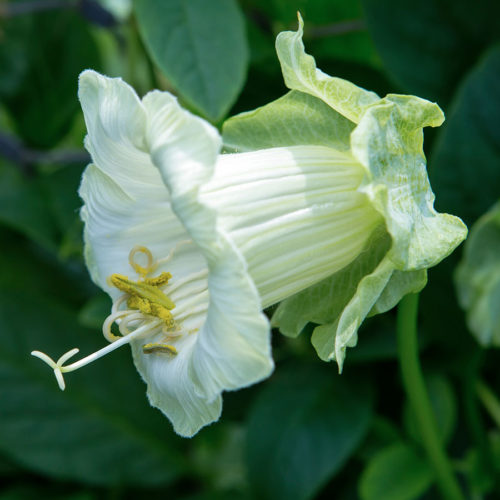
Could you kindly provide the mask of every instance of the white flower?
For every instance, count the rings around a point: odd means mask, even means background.
[[[178,433],[188,436],[219,417],[221,410],[221,392],[246,386],[269,376],[273,366],[270,350],[269,323],[260,310],[341,269],[360,252],[381,218],[362,194],[356,192],[364,172],[348,155],[322,147],[278,148],[245,154],[218,156],[222,141],[213,126],[183,110],[169,93],[154,91],[139,100],[134,91],[120,79],[109,79],[89,70],[81,74],[79,94],[88,130],[86,146],[93,158],[83,177],[80,193],[85,203],[81,213],[85,224],[86,261],[93,280],[111,296],[114,302],[113,310],[102,330],[111,344],[101,351],[71,365],[62,366],[77,350],[70,351],[56,363],[42,353],[34,352],[53,367],[60,385],[64,389],[63,373],[76,369],[120,346],[130,342],[136,366],[147,384],[150,402],[169,417]],[[122,337],[111,332],[111,323],[118,323]]]
[[[299,323],[309,319],[297,306],[296,293],[350,269],[346,289],[353,289],[352,268],[362,277],[361,297],[355,296],[363,311],[353,308],[348,312],[350,343],[358,325],[378,298],[387,307],[401,291],[425,284],[425,268],[443,258],[464,236],[463,224],[454,217],[435,214],[421,151],[421,127],[442,118],[438,107],[417,99],[397,95],[386,101],[343,80],[334,79],[336,88],[320,87],[322,99],[294,91],[271,105],[229,121],[225,130],[229,145],[246,152],[220,155],[221,137],[210,124],[182,109],[168,92],[153,91],[140,100],[127,83],[88,71],[81,74],[79,94],[88,130],[86,144],[93,161],[84,174],[80,192],[85,204],[81,211],[85,226],[86,260],[93,280],[113,298],[113,310],[102,329],[111,345],[69,366],[63,365],[77,350],[71,350],[56,362],[41,352],[33,352],[53,367],[60,386],[64,388],[63,373],[76,369],[126,343],[131,345],[136,366],[147,384],[149,401],[168,416],[177,432],[188,437],[220,416],[222,391],[244,387],[268,376],[273,368],[270,350],[269,323],[260,310],[293,295]],[[310,59],[301,60],[300,30],[290,44],[277,50],[285,69],[289,47],[291,70],[284,76],[311,79]],[[393,137],[393,150],[387,144],[387,131],[379,110],[391,112],[396,102],[399,122],[409,140],[409,151],[402,150],[399,135]],[[337,103],[350,116],[346,119],[328,106]],[[111,323],[117,322],[121,336],[111,333]],[[400,170],[383,170],[388,160]],[[321,295],[316,295],[313,302],[325,304]],[[420,117],[413,121],[408,106]],[[315,92],[318,82],[307,82]]]

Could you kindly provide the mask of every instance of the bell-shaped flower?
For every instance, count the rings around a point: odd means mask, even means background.
[[[261,311],[261,300],[244,258],[217,218],[217,212],[201,199],[200,189],[211,178],[221,147],[221,137],[214,127],[180,107],[175,97],[167,92],[152,91],[140,100],[132,88],[120,79],[111,79],[89,70],[80,75],[79,94],[88,133],[85,144],[93,159],[83,176],[79,194],[85,202],[80,214],[84,222],[85,259],[92,278],[113,300],[112,313],[104,323],[103,334],[111,345],[71,365],[63,364],[79,350],[71,350],[56,362],[41,352],[33,352],[53,368],[61,389],[65,386],[63,374],[78,369],[125,343],[131,344],[135,364],[146,383],[150,403],[163,411],[180,435],[191,436],[203,426],[219,418],[222,406],[221,392],[246,386],[267,377],[273,369],[270,347],[269,322]],[[222,204],[234,199],[233,187],[239,185],[239,179],[228,178],[227,195],[224,186],[214,195]],[[239,193],[235,202],[237,208],[246,201],[244,193]],[[113,322],[118,325],[119,331],[112,332]]]
[[[469,328],[481,345],[485,347],[493,346],[500,347],[500,203],[497,203],[472,226],[469,237],[464,247],[462,259],[455,273],[455,282],[460,305],[466,312],[466,319]]]
[[[335,359],[341,369],[346,348],[356,344],[358,327],[367,315],[383,312],[393,307],[405,294],[421,290],[426,284],[426,269],[439,263],[466,237],[466,227],[459,218],[445,214],[438,214],[433,207],[434,195],[429,184],[423,147],[423,127],[440,125],[444,119],[441,109],[435,104],[413,96],[390,94],[382,98],[347,81],[329,76],[317,68],[313,57],[306,54],[302,40],[303,24],[300,15],[298,32],[283,32],[278,35],[276,46],[285,82],[290,91],[283,97],[254,111],[234,117],[226,122],[223,130],[224,144],[232,151],[247,152],[279,147],[300,157],[300,151],[318,152],[339,160],[329,164],[341,163],[359,177],[355,195],[364,199],[364,212],[372,211],[369,221],[378,221],[363,249],[353,250],[350,261],[327,279],[282,302],[272,318],[272,323],[286,335],[297,336],[309,321],[319,324],[313,332],[312,343],[323,360]],[[342,232],[333,224],[323,230],[323,241],[336,235],[341,245]],[[347,218],[346,223],[366,233],[366,223]],[[325,259],[325,266],[336,260],[336,254]],[[321,251],[313,250],[310,259],[317,259]],[[344,192],[345,199],[353,199],[353,193]],[[336,200],[331,197],[329,203],[335,204]]]
[[[286,298],[274,318],[285,331],[299,330],[306,321],[331,322],[315,335],[321,356],[342,361],[344,347],[353,343],[358,325],[370,310],[384,310],[397,302],[403,293],[423,287],[426,268],[444,258],[466,235],[460,219],[435,213],[422,150],[422,126],[439,124],[443,118],[438,106],[413,97],[392,96],[382,99],[343,80],[328,77],[314,68],[314,60],[303,52],[300,32],[280,34],[277,45],[287,84],[296,89],[274,103],[230,120],[225,128],[226,144],[238,152],[220,155],[222,141],[215,128],[181,108],[170,93],[153,91],[140,100],[132,89],[120,79],[109,79],[89,70],[81,75],[79,94],[88,130],[86,145],[94,161],[84,173],[80,193],[85,203],[81,213],[85,224],[85,258],[93,280],[113,298],[113,309],[102,329],[111,345],[71,365],[64,365],[77,350],[71,350],[56,362],[38,350],[34,354],[51,365],[62,389],[64,375],[129,342],[136,366],[147,384],[149,401],[169,417],[178,433],[188,436],[220,416],[222,391],[244,387],[268,376],[273,367],[270,351],[269,323],[261,310]],[[335,302],[323,291],[324,283],[333,283]],[[116,322],[120,335],[110,327]],[[308,287],[303,304],[299,299]]]
[[[290,296],[344,267],[362,251],[381,218],[364,194],[356,192],[364,173],[348,155],[324,147],[278,148],[241,154],[219,155],[222,140],[212,125],[182,109],[170,93],[153,91],[140,100],[131,87],[119,79],[110,79],[90,70],[80,76],[79,94],[88,131],[86,146],[93,159],[83,175],[80,194],[84,202],[81,214],[85,224],[85,257],[92,279],[113,298],[113,309],[102,327],[109,346],[72,364],[65,364],[79,349],[72,349],[56,361],[38,350],[33,353],[52,367],[61,389],[65,388],[64,374],[80,368],[127,343],[131,344],[135,365],[147,384],[148,400],[168,416],[177,432],[188,437],[221,415],[221,391],[244,387],[268,376],[273,368],[270,347],[270,325],[261,310]]]

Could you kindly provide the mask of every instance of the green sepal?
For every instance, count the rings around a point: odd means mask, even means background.
[[[467,228],[459,218],[446,214],[438,214],[433,207],[435,197],[429,183],[423,149],[423,126],[439,126],[445,118],[437,105],[413,96],[389,95],[368,109],[351,136],[351,147],[353,155],[365,168],[366,175],[360,188],[370,199],[377,211],[383,215],[389,232],[394,240],[389,256],[398,270],[418,270],[434,266],[453,251],[466,238]]]
[[[382,98],[342,79],[331,77],[317,69],[314,58],[306,53],[302,42],[303,24],[299,15],[299,29],[295,32],[283,32],[278,35],[276,46],[286,85],[292,90],[286,96],[257,110],[234,117],[224,127],[225,146],[235,152],[282,146],[314,144],[348,152],[365,168],[365,175],[358,190],[366,195],[375,209],[383,216],[385,224],[373,234],[365,250],[349,265],[334,275],[282,302],[271,320],[285,335],[297,336],[308,322],[318,323],[313,333],[312,342],[321,358],[325,360],[335,359],[341,369],[347,347],[356,345],[358,328],[366,316],[383,312],[395,306],[404,295],[420,291],[427,282],[426,269],[438,263],[453,251],[466,237],[467,229],[458,217],[437,213],[434,208],[434,195],[430,186],[423,149],[423,126],[440,126],[445,117],[437,104],[412,96],[390,94]]]
[[[306,54],[302,40],[303,34],[303,21],[299,13],[298,17],[299,25],[297,32],[286,31],[279,34],[276,40],[276,49],[281,66],[285,82],[288,88],[300,91],[317,97],[339,113],[353,122],[358,123],[366,108],[379,100],[379,96],[375,93],[363,89],[345,80],[327,75],[317,68],[314,58],[310,55]]]
[[[312,144],[330,147],[339,151],[347,151],[350,147],[350,135],[355,125],[318,98],[298,91],[292,90],[280,98],[255,110],[232,117],[225,122],[223,128],[223,141],[226,149],[233,152],[242,152],[268,148]]]

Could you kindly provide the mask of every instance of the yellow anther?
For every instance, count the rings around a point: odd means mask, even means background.
[[[158,287],[167,284],[172,275],[165,272],[154,278],[148,278],[135,282],[123,275],[119,274],[114,274],[109,277],[109,283],[128,295],[127,304],[128,308],[138,309],[140,312],[157,317],[165,322],[166,326],[170,329],[174,324],[174,320],[170,311],[175,308],[174,302],[164,293]]]
[[[150,343],[143,345],[142,349],[145,354],[160,353],[165,353],[174,356],[178,354],[177,349],[173,346],[168,344],[158,343]]]
[[[168,283],[169,279],[173,278],[172,277],[171,273],[166,272],[162,272],[159,276],[152,278],[146,278],[141,282],[152,286],[158,286],[156,287],[162,286]]]
[[[163,320],[169,328],[174,327],[174,322],[173,317],[168,308],[164,307],[164,306],[137,295],[133,295],[128,298],[127,303],[128,308],[134,308],[145,314],[153,315]]]
[[[155,264],[151,251],[147,247],[141,246],[136,246],[132,248],[129,254],[129,262],[131,266],[140,276],[144,278],[148,274],[154,270]],[[135,261],[135,257],[137,253],[141,253],[145,255],[147,262],[146,267],[142,266]]]

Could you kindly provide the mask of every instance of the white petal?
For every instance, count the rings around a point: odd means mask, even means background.
[[[106,280],[111,274],[120,273],[136,279],[137,275],[129,264],[129,253],[132,248],[139,245],[148,247],[155,258],[165,257],[179,244],[191,238],[171,209],[167,190],[161,182],[156,186],[150,186],[151,196],[136,200],[125,193],[113,180],[94,165],[90,165],[84,173],[80,190],[80,195],[85,203],[80,214],[85,223],[86,260],[93,279],[97,284],[115,298],[121,293],[107,284]],[[195,245],[183,245],[182,252],[175,252],[170,261],[158,267],[158,273],[164,270],[172,273],[174,279],[179,279],[187,275],[206,269],[205,261]],[[161,202],[160,195],[164,198]]]
[[[79,97],[83,111],[88,133],[85,144],[92,157],[93,161],[100,169],[111,177],[128,195],[135,196],[142,192],[142,188],[147,188],[158,183],[159,178],[157,170],[151,163],[145,147],[146,113],[134,90],[119,78],[108,78],[88,69],[79,76]]]
[[[151,124],[148,134],[148,142],[151,146],[151,155],[171,193],[172,207],[204,254],[210,271],[208,281],[210,300],[206,320],[198,335],[187,372],[193,379],[199,394],[209,402],[215,401],[222,390],[234,389],[251,384],[269,375],[273,366],[270,354],[269,323],[261,311],[259,295],[246,269],[246,264],[240,253],[226,235],[217,225],[216,214],[198,199],[200,187],[210,178],[221,144],[220,136],[209,124],[181,109],[171,97],[164,93],[154,92],[146,96],[144,104],[148,110]]]
[[[142,350],[142,343],[133,343],[133,355],[136,366],[148,386],[148,397],[151,405],[160,409],[172,422],[177,433],[183,436],[189,437],[196,433],[200,428],[219,419],[222,407],[222,399],[219,393],[212,401],[200,396],[196,392],[190,371],[192,351],[197,337],[193,335],[183,342],[183,346],[178,346],[179,354],[173,357],[167,354],[151,354],[145,355]]]

